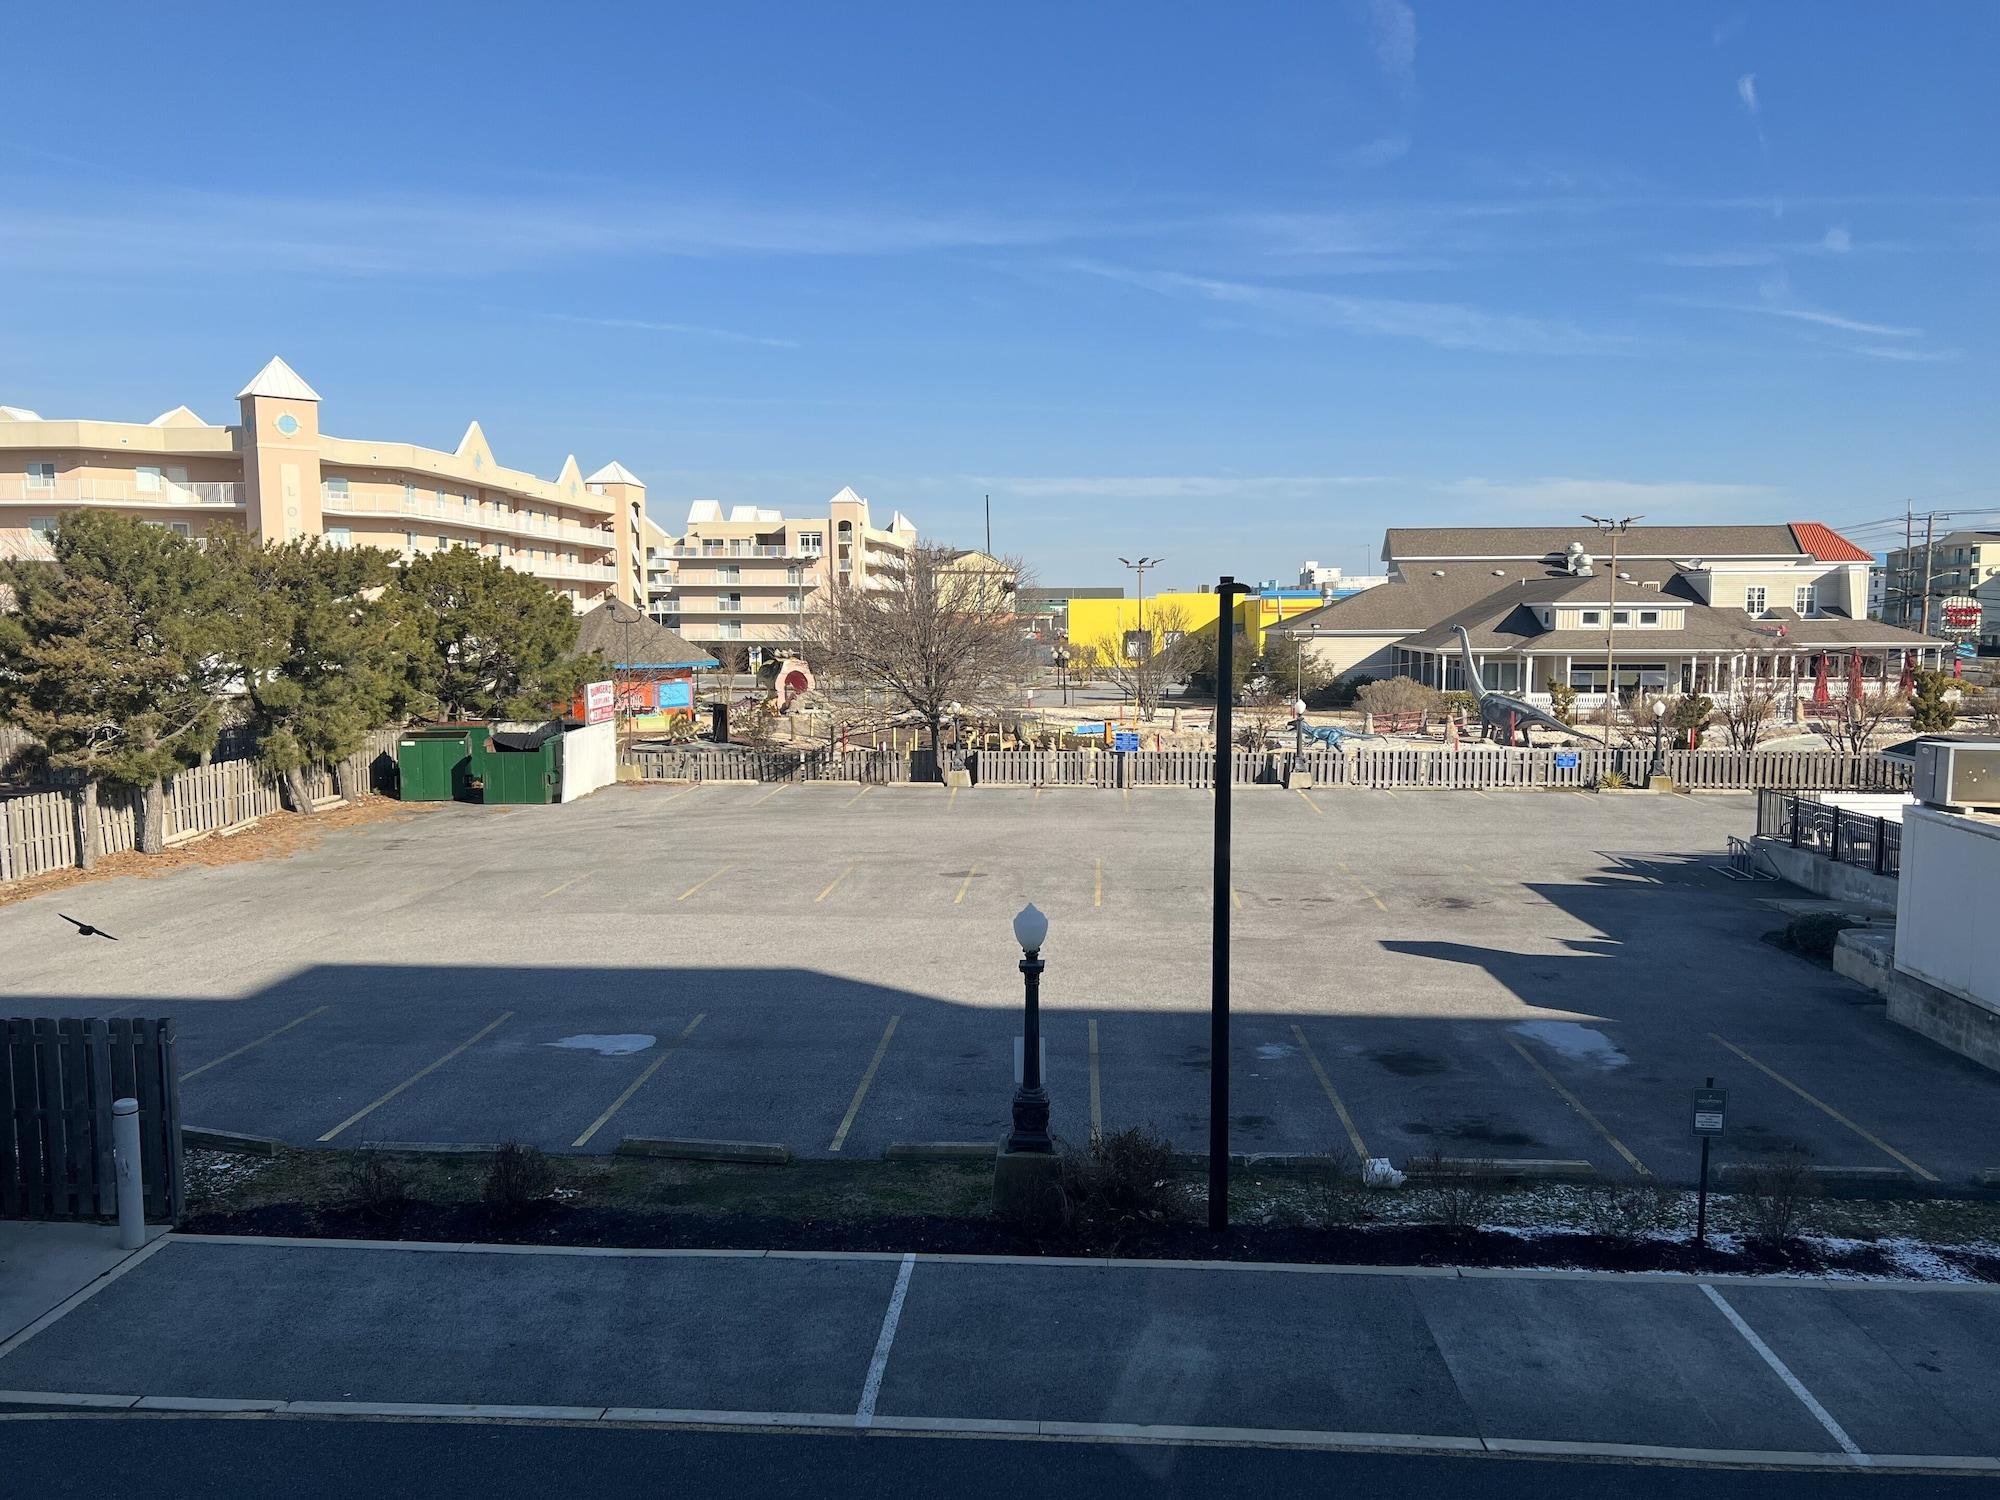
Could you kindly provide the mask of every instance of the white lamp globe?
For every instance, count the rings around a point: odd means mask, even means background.
[[[1020,911],[1013,920],[1013,931],[1017,942],[1024,952],[1031,953],[1039,951],[1046,939],[1049,923],[1046,915],[1031,903]]]

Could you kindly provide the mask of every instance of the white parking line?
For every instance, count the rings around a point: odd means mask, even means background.
[[[907,1252],[902,1259],[895,1284],[890,1297],[853,1421],[855,1428],[867,1428],[873,1425],[875,1408],[915,1263],[915,1255]]]
[[[1701,1282],[1700,1289],[1760,1357],[1835,1440],[1841,1449],[1859,1464],[1868,1464],[1870,1459],[1807,1388],[1718,1291],[1706,1282]]]

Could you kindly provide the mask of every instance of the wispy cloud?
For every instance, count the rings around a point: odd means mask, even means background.
[[[1758,115],[1760,111],[1759,100],[1754,73],[1747,73],[1739,76],[1736,82],[1736,92],[1744,108],[1753,116]]]
[[[1553,476],[1522,479],[1498,479],[1472,476],[1436,485],[1438,492],[1468,500],[1490,502],[1498,506],[1571,510],[1605,505],[1623,513],[1642,513],[1650,516],[1693,509],[1712,511],[1730,506],[1767,501],[1782,492],[1769,485],[1681,480],[1645,481],[1591,477]]]
[[[1847,347],[1849,352],[1873,358],[1910,363],[1930,363],[1953,362],[1963,357],[1961,350],[1929,350],[1904,346],[1877,346],[1851,345]]]
[[[1771,266],[1779,263],[1781,256],[1777,250],[1766,248],[1747,248],[1710,251],[1682,252],[1664,252],[1653,258],[1660,264],[1688,268],[1745,268]]]
[[[1384,76],[1401,90],[1407,92],[1414,88],[1417,33],[1415,14],[1406,0],[1367,0],[1367,22],[1378,65]]]
[[[1390,475],[1265,475],[1207,474],[1195,475],[1009,476],[968,476],[968,482],[998,492],[1030,497],[1070,497],[1123,500],[1247,498],[1259,496],[1301,498],[1332,489],[1377,486],[1398,482]]]
[[[773,348],[794,349],[800,347],[796,340],[758,335],[722,328],[668,321],[581,315],[547,311],[527,314],[542,320],[604,328],[689,336]]]
[[[1827,230],[1819,243],[1819,248],[1828,254],[1847,254],[1853,249],[1852,233],[1844,226],[1832,226]]]
[[[1744,303],[1666,296],[1650,299],[1667,304],[1701,310],[1744,314],[1788,320],[1877,337],[1900,338],[1919,338],[1923,332],[1921,328],[1876,323],[1813,307],[1767,302]]]
[[[1166,271],[1149,271],[1075,260],[1070,268],[1168,296],[1219,304],[1259,315],[1268,324],[1282,330],[1317,327],[1373,336],[1410,339],[1447,349],[1509,354],[1568,355],[1634,352],[1638,341],[1626,336],[1594,333],[1565,322],[1477,308],[1461,304],[1359,296],[1287,288]]]

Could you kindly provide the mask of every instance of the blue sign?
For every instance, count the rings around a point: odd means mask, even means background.
[[[1554,765],[1556,769],[1565,770],[1577,769],[1580,764],[1580,753],[1573,751],[1556,751],[1554,758]]]
[[[1134,752],[1140,750],[1140,739],[1138,731],[1120,730],[1113,734],[1113,750],[1119,752]]]
[[[662,710],[692,707],[692,685],[690,681],[682,679],[662,681],[656,684],[656,706]]]
[[[1104,733],[1106,725],[1101,721],[1079,723],[1072,726],[1072,732],[1080,736],[1093,735],[1100,735]]]

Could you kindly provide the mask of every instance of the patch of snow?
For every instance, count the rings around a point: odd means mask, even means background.
[[[606,1057],[627,1056],[646,1050],[657,1044],[657,1036],[650,1034],[581,1034],[562,1038],[546,1045],[557,1048],[592,1051]]]
[[[1569,1021],[1529,1021],[1515,1024],[1511,1029],[1541,1042],[1571,1061],[1582,1062],[1606,1069],[1626,1066],[1629,1059],[1603,1032]]]

